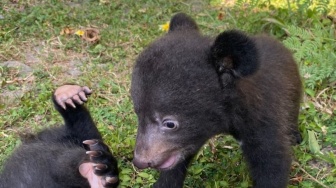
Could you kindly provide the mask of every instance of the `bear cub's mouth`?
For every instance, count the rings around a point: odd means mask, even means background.
[[[158,164],[155,168],[159,170],[164,170],[162,171],[172,169],[176,165],[179,160],[180,156],[180,154],[176,153],[174,153],[167,158],[160,163],[162,164]]]

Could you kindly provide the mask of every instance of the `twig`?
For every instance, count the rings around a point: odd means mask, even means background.
[[[140,173],[139,172],[135,167],[133,163],[131,163],[133,169],[136,173]]]
[[[110,98],[105,96],[106,95],[101,94],[97,94],[97,96],[106,100],[110,102],[116,102]]]
[[[320,92],[319,93],[316,98],[316,99],[320,97],[320,95],[326,92],[329,88],[330,87],[328,87],[324,89]]]
[[[298,162],[294,162],[293,161],[294,165],[298,166],[301,171],[305,173],[308,177],[320,185],[325,188],[329,188],[329,187],[325,185],[321,182],[311,175],[304,169],[302,167]]]

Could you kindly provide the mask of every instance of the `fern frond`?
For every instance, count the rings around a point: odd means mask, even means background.
[[[329,31],[320,27],[322,26],[318,24],[313,28],[309,29],[304,29],[294,26],[290,26],[286,28],[290,34],[288,38],[283,41],[284,45],[291,49],[293,51],[295,59],[299,62],[301,75],[305,78],[305,83],[307,87],[312,88],[320,87],[323,83],[334,81],[336,80],[336,39],[331,37]]]

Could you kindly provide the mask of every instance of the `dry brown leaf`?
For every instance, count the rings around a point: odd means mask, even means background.
[[[61,30],[60,35],[70,35],[74,33],[74,29],[73,29],[70,27],[65,27]]]
[[[99,30],[95,28],[87,28],[85,29],[84,30],[84,35],[82,36],[83,40],[94,43],[99,41],[100,37],[99,34]]]

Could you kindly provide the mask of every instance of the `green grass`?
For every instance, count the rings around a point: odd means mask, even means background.
[[[300,128],[304,137],[304,142],[294,148],[294,162],[292,166],[290,187],[336,187],[336,119],[335,115],[336,97],[335,86],[336,82],[336,54],[335,23],[328,19],[327,15],[335,16],[335,0],[330,0],[330,5],[323,1],[313,4],[308,1],[269,1],[264,0],[250,1],[237,0],[234,5],[221,5],[221,0],[204,1],[198,0],[186,0],[182,2],[177,0],[71,0],[29,0],[25,1],[1,0],[0,5],[0,63],[11,60],[23,62],[34,69],[30,75],[20,76],[20,71],[12,68],[0,67],[0,94],[28,89],[24,96],[11,100],[0,100],[0,165],[19,143],[19,135],[28,132],[35,132],[61,123],[61,119],[53,108],[50,98],[53,89],[63,83],[76,83],[90,86],[94,91],[88,105],[96,122],[106,141],[119,161],[122,182],[120,187],[147,187],[157,179],[158,173],[152,170],[136,170],[131,163],[137,124],[129,94],[131,68],[137,55],[152,41],[163,34],[159,29],[159,25],[166,23],[175,12],[186,12],[196,19],[205,34],[214,36],[225,29],[237,28],[252,34],[266,32],[276,37],[291,49],[297,59],[305,85],[305,92],[300,119]],[[247,169],[237,143],[231,137],[218,136],[203,148],[191,166],[186,181],[186,187],[247,187],[251,184]],[[74,35],[59,35],[66,26],[75,30],[95,26],[100,32],[100,39],[98,43],[89,43]],[[77,67],[82,74],[78,76],[68,73]]]

